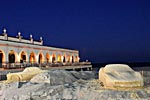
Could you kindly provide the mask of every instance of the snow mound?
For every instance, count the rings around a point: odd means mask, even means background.
[[[81,72],[71,71],[59,70],[55,70],[57,71],[51,71],[42,73],[35,76],[32,80],[34,82],[17,82],[6,84],[0,83],[0,100],[149,100],[150,96],[150,84],[142,88],[129,90],[114,90],[106,89],[101,86],[100,81],[96,78],[95,80],[95,74],[96,72],[85,71]],[[146,72],[148,73],[144,73],[144,75],[148,75],[146,77],[150,79],[150,72]],[[59,82],[60,79],[63,82]],[[71,83],[69,84],[64,84],[66,83]],[[56,85],[59,84],[61,85]]]
[[[95,78],[95,74],[94,73],[89,71],[82,72],[70,71],[60,70],[56,70],[54,71],[50,71],[39,74],[33,77],[30,81],[30,82],[35,83],[44,83],[42,82],[46,83],[50,83],[52,85],[59,85],[64,84],[68,83],[66,84],[72,83],[78,80],[79,79],[86,79],[84,80]]]

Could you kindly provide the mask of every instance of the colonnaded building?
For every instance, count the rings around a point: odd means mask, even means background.
[[[3,65],[17,63],[52,63],[72,63],[79,62],[79,51],[75,50],[66,49],[60,48],[51,47],[47,46],[45,46],[44,47],[42,38],[41,36],[39,41],[34,41],[32,35],[30,35],[30,39],[29,40],[25,39],[22,38],[20,31],[17,36],[18,37],[10,37],[7,35],[6,28],[5,30],[4,28],[3,33],[0,37],[0,67],[3,67]]]

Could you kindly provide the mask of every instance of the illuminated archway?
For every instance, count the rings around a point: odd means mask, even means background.
[[[15,63],[17,56],[16,58],[16,53],[12,50],[9,51],[9,56],[8,54],[9,58],[8,56],[9,62],[10,63]]]
[[[48,53],[46,53],[46,62],[49,63],[50,58],[50,54]]]
[[[54,63],[56,59],[56,55],[54,53],[52,56],[52,63]]]
[[[20,63],[26,62],[27,60],[27,55],[23,50],[20,55]]]
[[[59,53],[57,61],[60,62],[61,62],[61,55]]]
[[[39,56],[38,63],[43,63],[44,59],[44,57],[42,53],[40,53]]]
[[[2,64],[4,61],[4,56],[5,58],[4,52],[0,50],[0,68],[2,68]]]
[[[36,53],[32,52],[30,54],[30,61],[29,59],[30,63],[34,63],[36,58],[35,59],[35,54]]]

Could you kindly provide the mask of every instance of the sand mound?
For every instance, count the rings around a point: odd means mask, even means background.
[[[43,70],[37,67],[27,67],[29,68],[25,68],[23,72],[12,73],[8,73],[7,76],[7,81],[11,81],[15,82],[20,81],[29,81],[31,78],[40,73],[45,72],[45,70]]]
[[[124,88],[131,87],[131,88],[138,87],[143,87],[144,82],[143,81],[143,77],[140,72],[135,71],[128,66],[129,65],[123,64],[109,64],[104,67],[100,68],[99,73],[99,79],[103,84],[106,88],[116,88],[120,87]]]

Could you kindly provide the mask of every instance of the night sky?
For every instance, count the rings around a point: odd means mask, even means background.
[[[29,35],[32,33],[34,40],[39,40],[40,36],[42,36],[44,41],[44,45],[48,45],[50,46],[67,48],[79,50],[80,54],[81,61],[85,61],[86,59],[92,62],[150,62],[150,5],[149,0],[146,1],[142,0],[95,0],[97,1],[92,0],[88,1],[88,0],[31,0],[0,0],[0,27],[1,33],[4,28],[8,29],[7,30],[8,36],[16,36],[19,31],[23,34],[23,38],[29,38]]]

